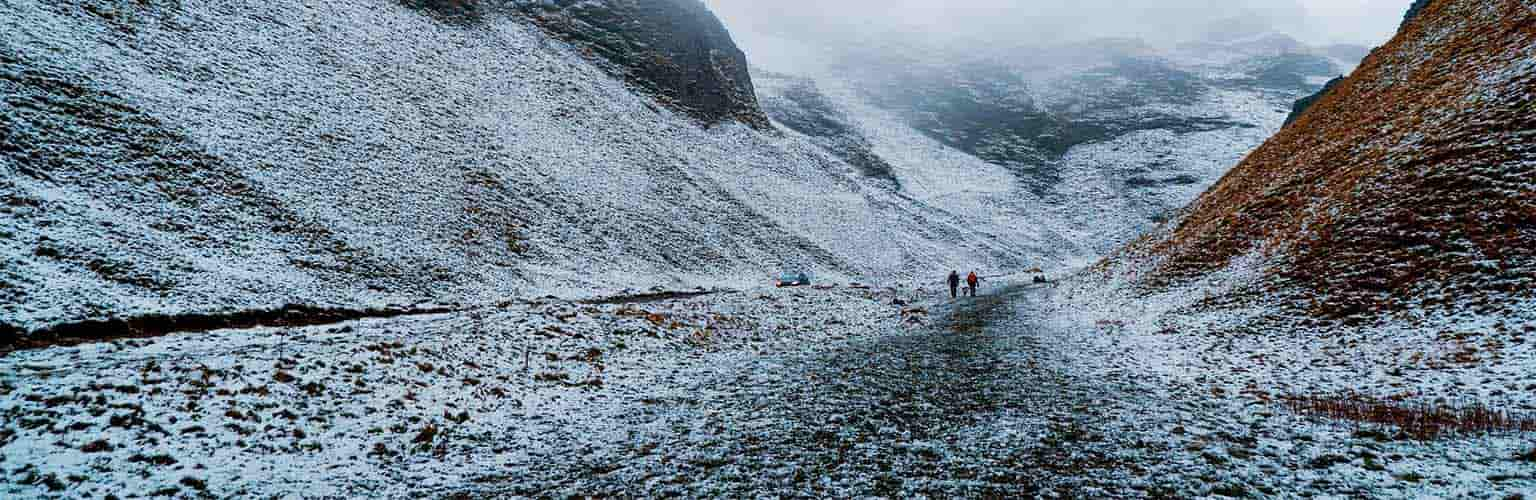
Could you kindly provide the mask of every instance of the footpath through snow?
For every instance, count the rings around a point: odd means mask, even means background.
[[[175,495],[327,497],[650,495],[969,496],[1018,495],[1126,497],[1313,494],[1396,497],[1424,494],[1498,496],[1536,489],[1536,464],[1521,458],[1528,435],[1421,443],[1394,440],[1385,433],[1299,419],[1272,405],[1233,394],[1213,394],[1151,367],[1140,346],[1117,333],[1045,321],[1048,288],[1014,287],[978,299],[904,304],[915,292],[795,289],[746,291],[639,304],[532,303],[495,311],[359,321],[338,326],[233,330],[17,352],[0,360],[0,495],[19,498]]]

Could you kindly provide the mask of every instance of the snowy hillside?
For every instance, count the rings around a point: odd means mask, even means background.
[[[1116,324],[1151,354],[1188,360],[1177,372],[1233,374],[1219,379],[1225,390],[1267,390],[1290,395],[1356,393],[1417,403],[1474,401],[1509,410],[1536,411],[1529,375],[1536,359],[1529,336],[1536,332],[1535,226],[1536,156],[1528,139],[1536,130],[1536,59],[1535,5],[1528,1],[1447,0],[1423,4],[1391,43],[1372,53],[1358,70],[1256,151],[1172,221],[1094,266],[1060,294],[1061,321],[1070,324]]]
[[[6,329],[25,331],[59,323],[154,313],[223,312],[297,304],[349,307],[474,302],[547,293],[574,296],[624,288],[726,286],[760,282],[782,266],[802,266],[827,277],[903,279],[937,274],[940,267],[1004,268],[1025,264],[1029,247],[978,232],[962,216],[911,203],[810,142],[732,123],[706,128],[659,105],[518,14],[483,8],[476,23],[456,22],[389,0],[150,2],[79,1],[13,1],[0,8],[0,87],[4,87],[0,238],[0,314]]]

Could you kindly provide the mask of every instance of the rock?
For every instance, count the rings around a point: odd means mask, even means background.
[[[1327,82],[1323,88],[1314,94],[1295,101],[1293,104],[1292,111],[1284,123],[1288,125],[1298,119],[1302,114],[1319,101],[1329,92],[1335,87],[1344,81],[1345,76],[1339,76]]]
[[[1426,8],[1430,2],[1430,0],[1416,0],[1410,7],[1406,13],[1403,21],[1400,26],[1400,30],[1404,28],[1422,12],[1424,8]]]
[[[400,0],[403,5],[415,9],[424,11],[444,20],[450,21],[471,22],[481,19],[482,8],[478,0]]]
[[[428,423],[413,439],[412,442],[419,445],[430,445],[436,437],[438,430],[436,426]]]
[[[1366,429],[1357,431],[1352,434],[1352,437],[1356,439],[1368,439],[1380,442],[1392,441],[1392,437],[1380,430]]]
[[[180,480],[180,484],[197,491],[205,491],[207,488],[206,482],[200,479],[188,476],[190,477],[185,477]]]
[[[113,451],[115,447],[103,438],[86,444],[80,448],[80,451],[84,453],[96,453]]]
[[[1307,463],[1309,467],[1315,469],[1325,469],[1330,468],[1336,465],[1351,463],[1351,459],[1345,456],[1337,454],[1325,454],[1315,458]]]
[[[651,93],[663,104],[710,125],[735,120],[760,129],[770,128],[769,121],[759,106],[745,55],[736,45],[722,23],[699,0],[613,0],[602,2],[571,0],[546,0],[523,4],[520,9],[547,31],[607,61],[606,70]]]
[[[1211,490],[1211,494],[1235,498],[1245,498],[1249,496],[1249,491],[1246,485],[1240,483],[1228,482],[1217,486]]]

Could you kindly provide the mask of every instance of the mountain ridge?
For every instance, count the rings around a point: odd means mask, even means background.
[[[767,119],[758,104],[746,56],[735,44],[726,28],[700,0],[611,0],[604,2],[577,0],[524,0],[514,4],[544,30],[607,62],[601,66],[613,74],[656,96],[660,102],[710,125],[726,120],[735,120],[759,129],[768,127]]]

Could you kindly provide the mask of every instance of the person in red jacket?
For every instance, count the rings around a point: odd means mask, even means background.
[[[968,287],[968,293],[970,297],[976,297],[977,287],[980,279],[975,271],[971,271],[966,278],[966,282]]]

